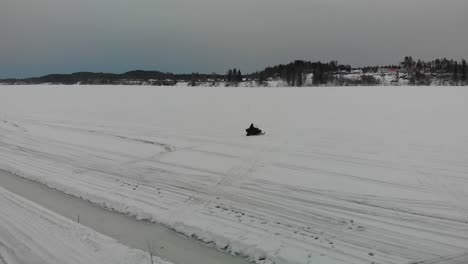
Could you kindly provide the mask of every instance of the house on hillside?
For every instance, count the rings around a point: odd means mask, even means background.
[[[379,67],[378,72],[380,74],[385,74],[396,75],[399,71],[400,69],[396,67]]]

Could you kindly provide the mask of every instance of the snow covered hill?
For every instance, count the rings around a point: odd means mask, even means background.
[[[292,89],[237,89],[170,87],[5,86],[0,88],[0,168],[110,209],[164,224],[183,234],[195,237],[223,250],[247,256],[259,263],[389,263],[432,263],[468,253],[468,128],[466,121],[468,89],[453,87],[359,87]],[[268,133],[264,137],[244,137],[244,130],[252,122]]]

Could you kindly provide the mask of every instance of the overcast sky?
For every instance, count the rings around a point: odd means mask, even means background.
[[[0,0],[0,78],[37,76],[49,73],[68,73],[78,71],[101,71],[118,73],[136,69],[182,72],[224,72],[231,67],[238,67],[244,72],[250,72],[271,65],[288,62],[295,59],[318,60],[326,61],[333,60],[358,66],[396,63],[406,55],[424,59],[443,57],[458,59],[468,56],[468,0],[462,0],[42,0],[41,0]]]

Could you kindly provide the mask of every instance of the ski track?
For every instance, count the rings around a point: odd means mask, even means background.
[[[417,144],[409,145],[399,156],[387,157],[378,151],[386,147],[385,142],[353,142],[343,148],[336,148],[344,142],[332,137],[323,140],[312,148],[269,140],[267,135],[255,142],[251,139],[200,136],[189,131],[170,131],[153,126],[130,127],[123,125],[90,123],[11,115],[0,121],[0,168],[110,209],[163,224],[183,234],[194,237],[229,252],[244,255],[259,263],[372,263],[393,264],[408,263],[421,264],[452,263],[468,258],[468,153],[462,148],[448,157],[443,155],[448,151],[445,147]],[[312,184],[301,184],[296,180],[284,181],[284,175],[296,179],[315,177]],[[14,230],[25,236],[46,230],[40,226],[29,230]],[[0,244],[0,263],[8,263],[4,254],[10,250]],[[4,216],[1,221],[15,228],[15,222]],[[72,252],[69,259],[77,261],[80,255]],[[396,196],[386,189],[401,192],[401,196]],[[40,257],[54,259],[52,253]],[[348,186],[364,186],[360,189],[346,188]],[[32,223],[20,223],[25,227]]]

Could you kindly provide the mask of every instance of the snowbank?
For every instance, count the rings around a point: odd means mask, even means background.
[[[148,254],[142,251],[128,248],[109,238],[47,210],[0,187],[0,206],[1,210],[0,219],[0,261],[7,264],[28,263],[61,264],[65,263],[71,264],[146,264],[150,262]],[[155,263],[166,264],[170,263],[154,258]]]

